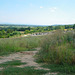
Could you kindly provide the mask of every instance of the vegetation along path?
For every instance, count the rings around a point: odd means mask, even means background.
[[[46,70],[50,70],[50,69],[39,67],[42,66],[34,61],[36,59],[34,57],[36,53],[40,50],[40,48],[36,48],[36,51],[27,51],[19,52],[12,54],[11,54],[8,56],[1,56],[0,59],[0,64],[8,61],[19,60],[21,60],[21,62],[25,63],[23,62],[27,63],[19,66],[15,66],[17,67],[21,67],[22,68],[28,66],[30,67],[33,66],[36,68],[34,69],[41,69]],[[56,73],[47,73],[49,74],[45,74],[48,75],[56,75]],[[2,68],[1,66],[0,70],[4,69]]]

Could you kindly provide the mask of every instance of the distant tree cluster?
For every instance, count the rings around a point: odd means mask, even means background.
[[[21,35],[21,33],[17,31],[14,31],[10,29],[6,30],[8,31],[2,30],[0,32],[0,38],[9,38],[11,36],[17,35]]]
[[[75,29],[75,24],[73,25],[64,25],[50,26],[42,26],[34,27],[36,26],[32,27],[28,27],[14,26],[0,26],[0,38],[7,38],[11,36],[17,35],[21,35],[20,31],[21,33],[21,31],[25,33],[24,34],[32,33],[39,32],[46,32],[54,30],[58,30],[59,28],[61,30],[68,29],[66,30],[71,29]]]
[[[75,23],[73,26],[73,29],[75,29]]]

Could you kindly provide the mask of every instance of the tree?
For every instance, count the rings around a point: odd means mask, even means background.
[[[29,30],[25,30],[24,34],[30,33],[30,31]]]
[[[13,31],[14,30],[8,29],[7,28],[7,33],[12,33]]]
[[[57,29],[61,29],[61,26],[55,26],[56,31]]]
[[[73,26],[73,29],[75,29],[75,23]]]
[[[49,31],[50,30],[54,30],[53,26],[48,26]]]
[[[5,30],[2,30],[2,34],[5,34],[6,33]]]

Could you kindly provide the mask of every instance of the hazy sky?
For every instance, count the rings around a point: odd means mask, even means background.
[[[39,25],[43,24],[46,25],[50,24],[48,25],[53,24],[71,24],[75,23],[75,0],[0,0],[0,23],[7,23],[22,24],[41,24]]]

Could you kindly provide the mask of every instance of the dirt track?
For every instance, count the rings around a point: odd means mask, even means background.
[[[12,54],[11,54],[8,56],[0,57],[0,63],[3,63],[8,61],[17,60],[21,60],[21,62],[24,62],[28,64],[17,66],[15,67],[21,67],[30,66],[34,66],[36,70],[37,69],[49,70],[50,69],[39,67],[42,66],[34,61],[35,60],[34,57],[36,53],[40,50],[40,48],[36,48],[36,51],[27,51],[19,52]],[[55,75],[55,73],[47,73],[49,74],[45,74],[48,75]],[[0,68],[1,71],[3,68]]]

